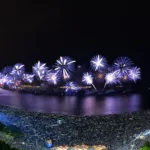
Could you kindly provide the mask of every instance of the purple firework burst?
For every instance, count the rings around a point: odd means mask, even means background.
[[[48,73],[47,73],[45,77],[45,78],[48,83],[56,85],[57,84],[59,80],[59,76],[57,72],[52,71]]]
[[[129,72],[129,78],[135,82],[139,79],[141,78],[141,73],[140,68],[136,67],[134,67],[130,69]]]
[[[88,85],[92,85],[95,90],[97,91],[97,90],[94,84],[93,83],[93,77],[90,73],[86,72],[88,73],[84,73],[82,78],[82,82],[83,82]]]
[[[44,78],[48,68],[46,67],[46,63],[43,63],[39,61],[32,67],[33,71],[33,72],[38,79],[43,80]]]
[[[88,85],[94,84],[93,83],[93,79],[92,75],[87,72],[88,73],[84,73],[82,78],[82,82],[83,82]]]
[[[56,60],[55,71],[56,71],[63,76],[63,79],[69,79],[70,77],[71,72],[75,71],[74,70],[74,63],[77,62],[73,60],[69,57],[65,56],[64,57],[60,57],[60,59]]]
[[[15,76],[20,76],[25,72],[25,68],[23,64],[19,63],[15,64],[13,68],[12,67],[12,71],[11,74]]]
[[[96,55],[98,56],[94,56],[91,60],[90,63],[93,70],[95,71],[99,71],[105,69],[106,65],[107,67],[107,62],[106,58],[100,55]]]
[[[13,84],[14,79],[13,78],[13,77],[9,75],[5,75],[2,77],[1,75],[0,82],[2,84],[8,85]]]
[[[118,71],[118,72],[123,74],[124,75],[128,74],[128,72],[132,66],[133,64],[131,60],[127,57],[120,57],[116,59],[113,66],[116,71]]]
[[[36,75],[32,74],[23,74],[22,80],[25,82],[32,83],[34,79],[34,76]]]
[[[12,67],[11,66],[7,66],[3,68],[2,73],[6,75],[10,74],[12,71]]]
[[[105,79],[106,81],[105,85],[110,84],[115,84],[120,83],[120,76],[119,72],[116,71],[106,74]]]

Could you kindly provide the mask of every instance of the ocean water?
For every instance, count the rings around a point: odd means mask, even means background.
[[[37,95],[22,93],[14,92],[1,89],[0,90],[0,105],[3,105],[19,109],[21,109],[32,112],[53,113],[58,114],[77,115],[81,116],[86,115],[102,115],[117,114],[121,114],[127,112],[132,112],[146,109],[150,108],[150,101],[148,92],[142,93],[122,94],[103,96],[86,96],[82,97],[76,96],[51,96]]]

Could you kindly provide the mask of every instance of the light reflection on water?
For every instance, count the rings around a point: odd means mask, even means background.
[[[69,96],[44,96],[38,95],[38,96],[30,94],[24,94],[15,92],[7,91],[0,89],[0,104],[30,111],[34,111],[46,113],[66,114],[71,115],[97,115],[116,114],[120,114],[120,113],[137,111],[141,109],[142,109],[142,99],[143,99],[142,95],[138,94],[119,95],[107,96],[98,96],[100,97],[92,96],[83,97]]]

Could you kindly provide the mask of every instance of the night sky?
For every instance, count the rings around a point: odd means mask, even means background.
[[[93,1],[88,2],[86,1],[79,2],[70,0],[65,2],[62,0],[53,2],[37,1],[33,4],[32,1],[18,1],[15,0],[11,1],[4,1],[0,2],[0,54],[0,69],[7,65],[11,65],[20,62],[26,64],[27,68],[28,69],[39,60],[49,63],[48,65],[54,64],[55,60],[61,55],[68,55],[74,59],[76,59],[79,64],[88,63],[89,59],[96,54],[100,54],[106,56],[110,64],[111,64],[116,57],[121,56],[129,56],[142,70],[143,82],[149,84],[150,68],[150,61],[148,52],[150,48],[150,25],[148,13],[148,5],[139,3],[137,2],[132,4],[127,1],[109,1],[96,3]]]

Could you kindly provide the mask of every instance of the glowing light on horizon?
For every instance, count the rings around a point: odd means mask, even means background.
[[[94,76],[94,80],[95,78],[96,82],[100,84],[104,81],[106,72],[99,72],[95,74],[93,74]]]
[[[65,92],[74,91],[75,91],[75,92],[79,89],[77,84],[74,82],[69,82],[66,84],[66,88]]]
[[[101,73],[100,73],[96,76],[100,79],[102,79],[104,75]]]

